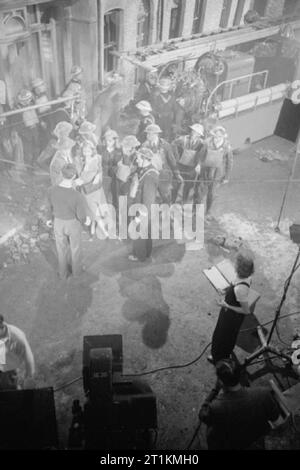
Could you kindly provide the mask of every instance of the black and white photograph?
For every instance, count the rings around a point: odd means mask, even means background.
[[[203,455],[221,451],[299,451],[300,445],[300,0],[0,0],[0,451],[67,451],[77,459],[91,451],[98,465],[199,465]]]

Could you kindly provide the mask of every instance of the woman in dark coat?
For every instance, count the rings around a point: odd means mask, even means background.
[[[225,299],[219,302],[221,308],[215,329],[212,337],[211,360],[216,364],[219,360],[229,358],[233,352],[241,326],[246,315],[251,313],[248,298],[251,281],[251,277],[254,271],[254,263],[251,254],[244,252],[239,252],[236,259],[235,269],[237,276],[235,282],[228,287],[226,292]]]

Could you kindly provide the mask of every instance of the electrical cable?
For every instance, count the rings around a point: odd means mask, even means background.
[[[166,370],[174,369],[178,369],[187,367],[199,361],[207,350],[211,343],[206,345],[206,346],[199,356],[192,361],[186,364],[181,365],[169,366],[153,370],[138,374],[123,374],[122,377],[138,377],[152,374]],[[73,384],[82,379],[82,376],[78,377],[70,382],[66,383],[54,390],[55,393]],[[300,311],[296,311],[289,314],[284,315],[278,319],[281,319],[295,315],[299,315]],[[258,327],[252,327],[246,329],[240,330],[240,332],[253,331]],[[262,326],[266,326],[272,323],[274,321],[272,320],[259,325]],[[264,359],[263,359],[250,364],[253,365],[259,363],[264,362]],[[273,356],[276,357],[278,356]]]
[[[186,450],[190,450],[191,447],[199,432],[202,424],[202,421],[199,421],[199,423],[197,427],[196,428],[191,440],[188,445],[186,449]]]
[[[185,368],[190,366],[199,361],[203,356],[211,344],[212,343],[208,343],[202,351],[200,355],[192,361],[186,364],[180,365],[168,366],[148,371],[143,373],[133,374],[122,374],[122,377],[139,377],[153,374],[159,372],[167,370]]]
[[[70,386],[75,383],[81,380],[82,380],[83,377],[81,376],[79,377],[78,377],[69,382],[62,385],[55,389],[54,388],[54,393],[55,393]]]

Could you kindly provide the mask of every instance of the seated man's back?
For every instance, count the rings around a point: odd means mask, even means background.
[[[207,434],[208,449],[246,449],[258,439],[268,433],[270,429],[269,421],[274,421],[278,418],[279,412],[277,404],[273,398],[270,390],[262,387],[257,387],[253,388],[241,388],[237,390],[226,390],[222,393],[212,402],[203,409],[201,417],[208,427]]]

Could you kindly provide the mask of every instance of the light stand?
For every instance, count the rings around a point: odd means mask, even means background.
[[[245,367],[249,365],[257,358],[262,355],[264,356],[266,360],[271,361],[267,354],[271,353],[276,356],[286,360],[292,365],[292,361],[290,356],[281,352],[278,348],[275,347],[270,344],[273,334],[279,320],[282,307],[286,299],[286,297],[292,278],[298,267],[298,263],[300,256],[300,244],[298,244],[298,252],[295,260],[290,274],[284,286],[283,294],[280,302],[276,310],[274,319],[268,338],[266,338],[260,325],[257,329],[258,335],[261,343],[261,347],[256,351],[245,359],[243,366]]]
[[[289,189],[290,184],[293,180],[298,160],[299,153],[300,149],[299,147],[300,141],[300,136],[298,136],[296,144],[296,151],[294,161],[292,167],[291,167],[288,179],[285,189],[279,214],[276,227],[275,228],[275,232],[280,232],[280,224],[282,215],[285,205],[287,196]]]

